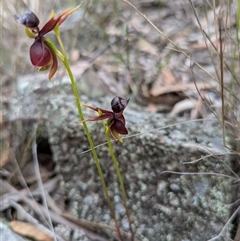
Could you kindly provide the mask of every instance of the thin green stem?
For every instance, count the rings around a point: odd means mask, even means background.
[[[128,218],[129,227],[131,234],[131,240],[134,241],[134,232],[133,232],[131,223],[129,211],[127,205],[127,198],[125,188],[122,177],[117,160],[114,152],[113,148],[107,128],[104,122],[103,123],[103,124],[105,128],[105,133],[108,145],[109,150],[114,166],[115,170],[117,174],[118,179],[120,186],[123,197],[123,200],[126,212],[127,220]]]
[[[63,55],[65,59],[65,62],[68,62],[67,57],[66,51],[62,41],[61,38],[59,28],[57,25],[54,29],[55,34],[57,38],[59,44]]]
[[[107,201],[110,211],[114,220],[116,229],[119,236],[120,240],[123,240],[118,223],[117,222],[113,206],[110,198],[104,178],[102,170],[93,141],[91,135],[85,122],[82,122],[85,133],[87,137],[95,162],[98,172],[103,188]],[[56,36],[58,41],[61,48],[64,59],[63,58],[63,63],[68,74],[70,79],[72,88],[76,103],[80,119],[82,121],[84,120],[84,116],[82,111],[80,99],[77,89],[76,83],[67,58],[66,52],[59,33],[58,29],[55,29]]]

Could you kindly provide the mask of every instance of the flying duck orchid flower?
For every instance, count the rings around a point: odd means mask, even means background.
[[[117,140],[121,142],[123,141],[119,135],[120,134],[124,135],[128,134],[128,131],[125,125],[125,119],[123,115],[123,112],[126,107],[127,106],[130,99],[129,98],[125,99],[117,96],[112,99],[111,103],[112,111],[107,110],[97,107],[82,103],[82,105],[91,109],[98,112],[99,116],[91,118],[85,119],[84,122],[91,121],[97,121],[107,119],[107,131],[109,131],[112,137]]]
[[[26,32],[28,36],[35,39],[33,43],[30,48],[30,60],[34,67],[38,67],[40,71],[41,70],[45,70],[50,68],[49,77],[49,81],[57,71],[58,65],[57,56],[62,58],[62,56],[50,39],[45,38],[45,35],[54,29],[57,25],[61,25],[73,12],[79,8],[79,5],[75,8],[67,9],[67,10],[59,14],[56,18],[52,17],[50,19],[40,30],[39,27],[39,20],[37,16],[33,12],[29,10],[25,12],[23,16],[20,16],[16,14],[14,16],[15,20],[19,23],[24,25],[26,28]]]

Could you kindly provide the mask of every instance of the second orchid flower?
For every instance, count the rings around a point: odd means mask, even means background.
[[[129,98],[125,99],[117,96],[112,99],[111,103],[112,111],[107,110],[97,107],[82,103],[82,105],[91,109],[98,112],[99,114],[100,115],[92,118],[89,118],[84,120],[85,122],[90,121],[97,121],[107,119],[107,126],[108,130],[113,138],[121,142],[123,141],[119,135],[120,134],[124,135],[128,134],[128,131],[125,125],[125,119],[123,115],[123,112],[126,107],[127,106],[130,99]]]

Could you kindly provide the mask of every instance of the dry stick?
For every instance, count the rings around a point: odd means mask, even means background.
[[[225,111],[224,104],[225,106],[224,99],[224,83],[223,66],[223,51],[222,40],[221,21],[222,20],[218,19],[219,29],[219,33],[220,51],[220,76],[221,88],[221,92],[222,110],[222,120],[223,142],[224,146],[226,146],[225,135],[226,135],[225,122]]]
[[[217,176],[225,178],[230,178],[228,179],[236,180],[236,178],[228,175],[219,173],[211,172],[185,172],[169,171],[163,171],[161,172],[160,173],[160,174],[164,174],[166,173],[170,174],[185,175],[204,175],[208,176],[210,175]]]
[[[129,5],[145,19],[155,30],[159,33],[168,41],[176,48],[176,50],[182,54],[190,60],[195,64],[209,76],[214,80],[215,80],[214,76],[213,76],[209,73],[199,64],[195,61],[188,55],[182,50],[170,39],[158,28],[156,26],[149,18],[140,11],[139,12],[138,8],[127,0],[121,0]]]

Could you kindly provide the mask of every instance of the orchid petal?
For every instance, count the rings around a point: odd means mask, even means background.
[[[122,143],[123,142],[122,139],[115,130],[111,129],[110,128],[110,132],[113,138],[117,140]]]
[[[111,111],[106,110],[101,108],[89,105],[82,102],[81,103],[82,105],[93,110],[98,112],[100,110],[103,114],[107,114],[111,115],[112,118],[113,116],[113,112]]]
[[[56,72],[58,67],[58,61],[56,56],[53,52],[52,54],[53,60],[52,59],[52,64],[51,68],[49,72],[48,78],[50,81]]]
[[[38,68],[38,70],[39,72],[44,71],[50,68],[51,64],[49,64],[49,65],[41,67]]]
[[[58,25],[61,25],[67,18],[68,17],[80,7],[80,5],[76,6],[78,7],[68,9],[58,15],[59,21],[58,20]]]
[[[119,120],[120,121],[125,125],[125,119],[123,115],[124,114],[118,115],[117,116],[115,112],[115,119]]]
[[[111,129],[113,132],[113,130],[120,134],[124,134],[122,135],[128,134],[128,132],[126,128],[124,123],[121,121],[117,119],[115,119],[111,125]]]
[[[91,118],[86,119],[82,122],[93,121],[97,121],[107,119],[112,118],[112,114],[111,116],[108,114],[101,114],[103,115]]]
[[[59,18],[59,17],[55,19],[53,18],[51,18],[43,27],[40,31],[39,34],[41,36],[43,36],[54,29],[54,27],[58,24]]]
[[[42,36],[43,36],[54,29],[56,25],[61,25],[67,18],[69,16],[81,6],[79,4],[77,7],[68,9],[61,13],[55,18],[54,17],[50,18],[50,19],[43,27],[40,31],[39,33],[41,37]]]
[[[52,53],[48,46],[40,39],[36,39],[32,46],[30,48],[30,57],[32,64],[36,67],[43,67],[51,64],[53,60]]]

